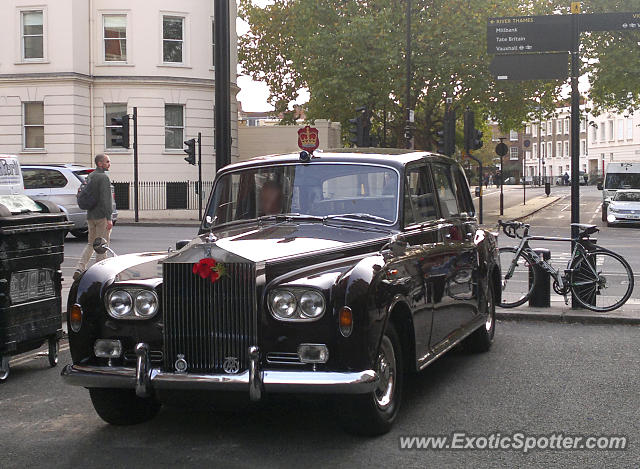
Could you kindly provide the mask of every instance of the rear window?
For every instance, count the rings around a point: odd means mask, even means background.
[[[73,173],[80,181],[81,183],[85,183],[87,177],[92,171],[93,173],[93,169],[86,169],[88,170],[84,170],[74,171]]]

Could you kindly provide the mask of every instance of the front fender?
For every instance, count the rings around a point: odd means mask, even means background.
[[[67,320],[70,308],[75,304],[79,304],[83,312],[81,328],[77,333],[69,328],[69,339],[71,355],[74,363],[80,363],[93,358],[93,346],[96,338],[108,338],[109,334],[121,332],[123,327],[139,328],[139,325],[131,325],[131,322],[116,322],[107,315],[103,300],[105,290],[115,282],[142,283],[147,283],[151,280],[160,284],[162,280],[162,265],[158,262],[166,258],[166,253],[144,253],[120,256],[107,259],[97,263],[87,270],[82,277],[73,284],[68,297]]]

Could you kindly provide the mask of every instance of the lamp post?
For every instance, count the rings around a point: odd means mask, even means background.
[[[406,115],[405,137],[407,149],[412,149],[413,145],[412,124],[413,118],[413,114],[411,106],[411,80],[412,76],[411,57],[412,52],[411,49],[411,13],[412,9],[411,0],[407,0],[406,9],[406,95],[405,100],[407,117]]]

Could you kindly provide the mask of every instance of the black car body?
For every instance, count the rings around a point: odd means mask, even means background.
[[[464,172],[454,160],[432,154],[389,149],[363,152],[343,151],[318,153],[308,162],[295,154],[257,158],[220,169],[199,235],[176,252],[134,254],[108,259],[93,266],[73,286],[69,295],[70,325],[69,337],[73,363],[62,371],[67,383],[88,387],[97,412],[110,423],[132,423],[153,417],[158,408],[157,397],[165,390],[238,391],[256,400],[270,392],[347,394],[352,401],[342,418],[350,429],[363,433],[386,432],[398,413],[404,371],[419,371],[464,339],[470,349],[487,350],[494,335],[494,305],[501,290],[495,235],[479,228]],[[203,259],[215,259],[216,266],[205,266],[206,279],[196,273]],[[269,200],[278,202],[280,213],[269,213]],[[157,312],[144,318],[155,296]],[[130,317],[118,317],[130,304]],[[136,313],[139,294],[141,314]]]

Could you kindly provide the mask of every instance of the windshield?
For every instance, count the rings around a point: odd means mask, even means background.
[[[252,168],[227,174],[221,177],[216,184],[208,214],[213,220],[214,225],[284,213],[317,216],[348,215],[347,218],[382,224],[393,224],[397,219],[398,193],[398,173],[389,167],[359,164],[315,164],[297,164]]]
[[[640,189],[640,173],[608,173],[606,176],[605,189],[622,189],[627,188]]]
[[[80,181],[82,183],[86,182],[86,179],[88,175],[92,172],[93,172],[93,169],[89,169],[85,170],[81,170],[75,171],[73,173]]]
[[[613,199],[613,200],[623,202],[640,202],[640,192],[624,192],[621,191],[617,192]]]

